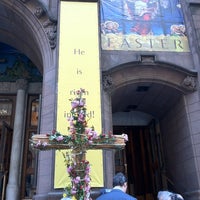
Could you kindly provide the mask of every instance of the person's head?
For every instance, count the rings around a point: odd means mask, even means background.
[[[125,193],[127,189],[127,179],[123,173],[120,172],[116,174],[113,178],[113,187],[120,186],[118,187],[122,187],[121,188]]]
[[[158,200],[184,200],[184,199],[180,194],[174,193],[167,191],[159,191],[157,196]]]

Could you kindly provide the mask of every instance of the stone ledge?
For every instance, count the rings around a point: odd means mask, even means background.
[[[200,4],[199,0],[189,0],[189,4],[199,4],[200,6]]]

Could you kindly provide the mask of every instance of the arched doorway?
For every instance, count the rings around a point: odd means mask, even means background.
[[[41,100],[42,98],[44,107],[50,104],[49,113],[45,115],[48,119],[54,117],[53,109],[55,101],[54,94],[55,90],[54,83],[56,76],[55,72],[50,75],[51,71],[55,70],[56,62],[56,48],[56,22],[51,20],[47,12],[42,5],[40,1],[19,1],[11,2],[4,0],[0,1],[0,42],[18,51],[18,54],[22,55],[29,59],[43,77],[44,78],[43,87],[41,81],[34,81],[34,83],[28,80],[28,88],[25,92],[23,109],[25,111],[23,117],[23,130],[20,136],[21,143],[18,151],[11,153],[11,160],[9,160],[10,165],[6,167],[11,171],[10,166],[15,164],[12,160],[12,157],[17,157],[17,163],[16,170],[11,169],[15,176],[11,176],[16,180],[8,182],[10,178],[8,174],[6,182],[2,179],[0,180],[4,185],[0,194],[3,199],[22,199],[27,198],[32,199],[36,190],[36,184],[33,179],[33,174],[36,178],[36,167],[30,160],[30,159],[35,162],[38,159],[29,150],[29,139],[33,133],[43,132],[44,126],[42,126],[43,128],[38,127],[38,122],[33,114],[38,114],[39,110],[38,107],[41,108]],[[4,131],[5,134],[11,131],[13,137],[16,130],[13,129],[15,116],[22,113],[16,113],[17,95],[15,80],[6,79],[4,73],[4,79],[0,79],[0,98],[6,100],[12,100],[13,106],[12,114],[8,117],[12,118],[9,126],[2,126],[7,127],[7,131]],[[18,66],[16,66],[15,73],[22,72],[18,74],[18,79],[25,78],[26,71],[24,71]],[[0,63],[7,62],[9,68],[10,66],[8,60],[5,56],[1,54]],[[1,137],[4,141],[9,140],[9,146],[12,152],[13,146],[12,139]],[[54,125],[52,119],[52,123],[48,122],[45,126],[45,129],[51,130]],[[52,169],[49,169],[49,173],[45,172],[47,176],[47,181],[51,182]],[[34,191],[30,191],[30,184],[35,185]],[[40,111],[44,114],[47,109]],[[50,191],[51,184],[49,184],[49,188],[46,190]],[[42,88],[46,92],[42,93]],[[51,32],[51,38],[48,37]],[[7,51],[8,55],[10,53],[8,49]],[[43,121],[45,123],[46,119],[45,117]],[[2,157],[8,157],[2,154]],[[48,80],[46,76],[50,77]],[[50,93],[51,98],[48,97]],[[40,96],[45,93],[47,94]]]
[[[28,88],[26,92],[26,99],[24,103],[23,107],[25,107],[24,118],[17,123],[24,123],[24,129],[19,137],[22,137],[20,145],[22,150],[17,153],[21,154],[20,159],[19,165],[22,165],[17,173],[21,175],[20,176],[21,187],[20,194],[21,198],[32,198],[36,187],[37,154],[33,151],[29,145],[29,141],[32,135],[38,133],[39,123],[39,112],[41,104],[40,98],[42,82],[42,77],[36,66],[23,54],[17,50],[10,46],[0,42],[0,56],[1,60],[0,79],[0,85],[5,87],[1,87],[0,92],[0,167],[0,196],[2,200],[6,199],[6,189],[8,184],[10,172],[11,155],[12,155],[13,134],[15,133],[14,125],[16,120],[20,114],[16,107],[17,107],[17,99],[18,87],[16,86],[19,79],[26,79],[28,83]]]
[[[131,69],[129,63],[129,67],[123,66],[118,70],[117,68],[106,75],[110,77],[110,88],[112,107],[112,114],[113,130],[115,134],[124,132],[130,137],[124,152],[123,151],[115,153],[115,171],[123,171],[127,174],[129,181],[129,193],[135,195],[138,199],[145,200],[156,200],[157,191],[165,189],[181,192],[185,190],[183,182],[183,176],[174,172],[179,169],[181,160],[178,160],[182,146],[175,146],[172,145],[179,142],[184,130],[189,135],[189,127],[187,119],[187,106],[184,100],[185,96],[192,91],[183,84],[188,75],[196,78],[192,71],[189,75],[187,70],[178,71],[170,66],[164,69],[160,66],[139,66],[132,64]],[[177,169],[174,171],[175,165],[177,165]]]
[[[117,90],[113,93],[112,100],[113,122],[113,129],[114,133],[126,133],[129,138],[125,150],[116,152],[115,158],[116,160],[116,172],[123,170],[129,179],[129,193],[136,195],[138,199],[147,200],[156,199],[157,192],[160,190],[167,189],[169,184],[165,170],[165,163],[162,142],[162,134],[160,131],[160,122],[167,112],[175,106],[181,97],[182,94],[178,91],[168,86],[155,83],[146,83],[142,83],[127,85]],[[115,98],[122,95],[124,99]],[[115,100],[119,100],[119,103]]]

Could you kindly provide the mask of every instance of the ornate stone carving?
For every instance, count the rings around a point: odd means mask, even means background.
[[[181,85],[185,88],[192,91],[196,90],[196,78],[191,76],[187,76],[183,81]]]
[[[47,35],[47,37],[49,41],[50,46],[53,50],[56,46],[57,36],[57,20],[52,16],[50,11],[48,12],[46,12],[47,17],[45,21],[43,22],[43,26],[45,29],[45,31]],[[43,13],[44,13],[46,9],[47,11],[47,9],[44,4],[40,1],[39,1],[43,7],[42,10],[43,8]],[[40,12],[39,10],[38,12]]]
[[[112,76],[110,75],[104,75],[103,78],[103,89],[106,90],[112,89],[110,88],[114,85],[113,84]]]
[[[55,24],[55,22],[54,22],[49,19],[48,19],[43,23],[43,27],[46,28],[50,26],[56,25]]]
[[[31,6],[30,7],[29,9],[32,10],[33,14],[35,15],[42,25],[49,41],[50,46],[53,50],[56,46],[57,39],[57,21],[56,17],[52,14],[51,9],[48,8],[48,7],[43,1],[39,0],[32,0],[32,2],[32,4],[26,4],[27,7]],[[31,1],[31,0],[18,0],[24,3],[28,2],[26,1]]]
[[[39,19],[44,13],[44,9],[42,7],[38,6],[37,8],[36,6],[36,9],[34,13],[35,16]]]
[[[56,40],[57,32],[57,28],[54,24],[53,26],[51,26],[47,28],[46,29],[45,31],[47,35],[50,45],[52,49],[56,47]]]

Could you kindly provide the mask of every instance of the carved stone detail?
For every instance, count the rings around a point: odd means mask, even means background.
[[[44,9],[42,7],[38,6],[37,8],[36,6],[36,9],[34,13],[35,16],[39,19],[44,13]]]
[[[191,76],[187,76],[183,81],[181,85],[185,88],[189,90],[194,91],[196,90],[196,78]]]
[[[103,78],[103,88],[104,90],[108,90],[112,88],[113,84],[112,76],[110,75],[104,75]]]
[[[19,0],[24,3],[25,3],[29,1],[32,1],[33,5],[31,5],[30,10],[32,10],[33,14],[35,15],[42,25],[46,34],[47,38],[48,38],[51,49],[53,49],[56,47],[57,37],[57,19],[53,18],[50,13],[42,2],[38,0]],[[29,7],[29,4],[26,4],[27,7]]]
[[[57,32],[57,26],[56,25],[52,25],[54,26],[47,27],[45,31],[47,35],[49,42],[50,45],[52,49],[56,47]]]

